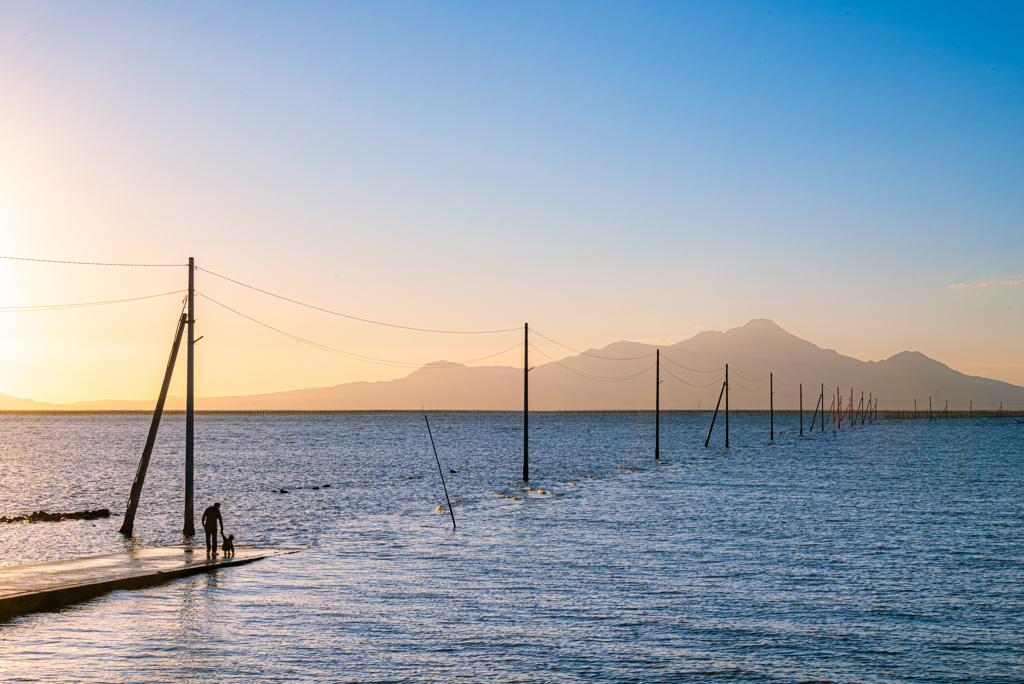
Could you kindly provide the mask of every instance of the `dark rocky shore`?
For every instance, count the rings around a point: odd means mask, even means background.
[[[7,517],[8,516],[0,516],[0,523],[31,522],[58,522],[68,520],[91,520],[101,518],[110,518],[110,513],[109,509],[103,508],[102,509],[90,510],[68,513],[49,513],[45,511],[37,511],[28,515]]]

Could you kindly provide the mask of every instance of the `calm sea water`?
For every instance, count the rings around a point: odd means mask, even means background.
[[[451,528],[425,428],[418,415],[380,413],[319,415],[201,415],[197,417],[196,514],[214,500],[222,502],[226,527],[241,543],[303,548],[300,552],[136,592],[118,592],[59,612],[26,616],[0,625],[0,673],[5,681],[247,681],[797,682],[1019,682],[1024,680],[1024,427],[1000,420],[892,422],[799,438],[793,416],[776,417],[776,442],[768,444],[767,416],[733,415],[731,449],[702,447],[709,416],[670,414],[662,417],[663,465],[653,464],[653,417],[649,414],[533,414],[530,485],[551,494],[521,490],[519,414],[435,414],[432,421],[459,527]],[[0,414],[0,515],[106,507],[121,514],[148,427],[149,416]],[[163,425],[131,541],[118,535],[119,520],[0,525],[0,566],[181,542],[183,417],[171,415]]]

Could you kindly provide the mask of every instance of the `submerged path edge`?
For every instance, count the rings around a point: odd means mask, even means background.
[[[248,555],[237,558],[219,558],[215,561],[188,565],[173,570],[158,570],[148,573],[123,576],[105,580],[60,586],[14,594],[0,597],[0,624],[18,616],[40,612],[56,611],[75,604],[82,603],[114,591],[143,589],[192,575],[213,572],[219,569],[244,565],[273,556],[297,553],[299,549],[259,549],[256,555]]]

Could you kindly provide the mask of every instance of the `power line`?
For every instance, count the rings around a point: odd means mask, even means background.
[[[325,345],[293,334],[265,323],[221,303],[198,291],[196,293],[212,303],[254,323],[304,344],[350,359],[378,365],[406,368],[445,368],[469,364],[496,357],[509,352],[521,346],[522,342],[502,351],[486,356],[466,361],[458,362],[432,363],[411,362],[383,359],[361,355]]]
[[[555,360],[530,342],[530,346],[554,364],[572,373],[591,380],[605,382],[621,382],[633,379],[642,375],[648,372],[654,368],[654,364],[635,374],[620,378],[607,378],[586,373],[572,368],[560,362]]]
[[[446,334],[492,334],[519,331],[523,328],[519,327],[497,330],[465,331],[430,329],[399,325],[349,315],[309,304],[261,289],[197,266],[196,269],[254,291],[297,305],[314,310],[349,319],[371,324],[413,331]]]
[[[152,264],[130,263],[118,263],[96,262],[72,261],[41,259],[6,256],[0,256],[0,259],[44,263],[98,266],[129,267],[187,267],[187,264]]]
[[[765,376],[761,378],[755,379],[748,378],[744,376],[733,370],[732,374],[737,376],[745,380],[752,382],[759,382],[764,381],[769,379],[769,376]]]
[[[534,330],[530,332],[546,340],[580,355],[606,360],[615,361],[624,361],[639,360],[654,357],[654,353],[636,357],[607,357],[577,350],[554,340]]]
[[[184,293],[188,290],[179,290],[158,294],[114,300],[68,304],[43,305],[25,306],[14,306],[0,307],[0,313],[28,312],[37,311],[51,311],[82,308],[116,304],[150,299]]]
[[[750,388],[746,387],[730,378],[730,383],[729,381],[730,388],[734,385],[738,387],[747,391],[754,392],[760,391],[768,387],[768,382],[758,388]]]
[[[669,375],[678,381],[685,385],[696,388],[703,388],[712,386],[716,386],[722,382],[718,379],[715,379],[710,383],[702,385],[693,384],[686,381],[673,374],[669,369],[663,367],[663,370]]]
[[[712,373],[724,371],[725,367],[724,366],[719,368],[708,370],[702,370],[689,368],[678,363],[674,361],[670,358],[665,355],[662,355],[661,358],[668,361],[673,364],[683,369],[691,372],[704,373]]]

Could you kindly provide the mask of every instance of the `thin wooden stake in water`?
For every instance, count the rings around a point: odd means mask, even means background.
[[[430,438],[431,442],[445,494],[446,500],[453,524],[453,530],[456,526],[453,511],[440,464],[429,423],[426,415],[424,412],[424,417]]]

